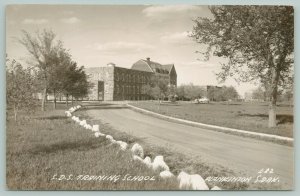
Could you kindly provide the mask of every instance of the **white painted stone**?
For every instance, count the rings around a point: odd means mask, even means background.
[[[93,124],[92,131],[96,132],[99,131],[99,125],[94,125]]]
[[[143,162],[143,160],[140,156],[134,155],[133,156],[133,160],[137,161],[136,160]]]
[[[160,170],[164,171],[165,170],[169,170],[169,169],[168,165],[164,162],[164,160],[163,156],[159,155],[160,156],[156,156],[153,161],[152,166],[153,170]]]
[[[209,190],[209,188],[205,182],[205,180],[198,174],[193,174],[195,175],[190,175],[190,182],[193,190]]]
[[[106,139],[107,139],[111,142],[113,143],[117,141],[116,140],[115,141],[111,135],[106,135]]]
[[[94,133],[95,137],[98,137],[96,138],[100,137],[100,134],[102,133],[98,132],[96,132]]]
[[[152,166],[151,158],[149,156],[145,157],[145,159],[143,161],[145,165],[149,168],[153,167]]]
[[[120,146],[121,150],[123,150],[123,151],[127,149],[128,144],[125,142],[121,141],[117,141],[117,142]]]
[[[68,110],[72,113],[76,110],[74,109],[76,108],[72,107]]]
[[[138,156],[142,158],[144,158],[144,152],[142,146],[137,143],[136,143],[132,146],[131,150],[133,154]]]
[[[190,182],[190,175],[183,171],[181,172],[180,172],[177,178],[179,181],[179,188],[182,189],[189,189],[191,185]]]
[[[174,177],[174,174],[167,170],[160,172],[160,174],[159,174],[161,178],[165,178],[163,179]]]
[[[191,188],[193,190],[209,190],[209,188],[205,182],[205,181],[200,175],[196,174],[190,175],[185,172],[181,171],[177,178],[179,181],[180,182],[179,187],[181,189],[189,189]]]
[[[72,116],[71,112],[67,111],[65,111],[65,113],[67,117],[71,117]]]
[[[215,187],[211,188],[211,190],[223,190],[219,187],[217,186],[213,186]]]
[[[87,124],[86,121],[87,120],[82,120],[80,123],[81,126],[83,126]]]

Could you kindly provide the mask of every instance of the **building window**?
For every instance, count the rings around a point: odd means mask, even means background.
[[[119,81],[119,74],[117,72],[115,76],[115,81]]]
[[[117,83],[115,86],[115,91],[117,95],[119,92],[119,87]]]
[[[121,73],[120,76],[120,81],[123,81],[124,79],[123,73]]]

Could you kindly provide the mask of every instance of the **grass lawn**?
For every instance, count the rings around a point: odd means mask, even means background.
[[[6,182],[8,189],[15,190],[117,190],[147,190],[158,189],[162,190],[177,189],[178,185],[175,179],[165,180],[159,178],[158,173],[154,172],[141,163],[132,160],[130,151],[120,151],[118,146],[111,145],[108,141],[103,138],[95,138],[91,131],[88,131],[77,125],[65,117],[63,108],[56,111],[52,110],[45,113],[39,112],[34,115],[21,115],[18,123],[14,123],[12,115],[8,113],[7,121]],[[83,180],[83,175],[96,176],[104,175],[111,176],[120,176],[118,180],[114,181],[108,180],[95,181],[91,180]],[[134,181],[127,175],[134,176],[154,176],[155,181]],[[123,180],[127,173],[126,180]],[[110,179],[117,179],[116,177]]]
[[[133,161],[129,150],[124,152],[120,151],[118,146],[113,145],[103,138],[95,138],[91,131],[86,130],[74,123],[71,119],[64,116],[64,111],[66,108],[63,104],[58,104],[59,109],[53,111],[50,104],[47,112],[38,112],[33,115],[21,114],[18,123],[13,122],[13,116],[9,110],[7,118],[6,167],[6,180],[7,188],[13,190],[178,190],[178,183],[175,177],[167,180],[161,179],[157,173],[148,168],[143,164],[137,161]],[[200,157],[191,157],[172,151],[172,147],[159,147],[150,145],[144,143],[142,138],[137,138],[114,129],[110,126],[98,120],[92,120],[87,115],[84,109],[76,111],[75,115],[88,120],[88,124],[99,124],[101,132],[112,135],[117,140],[121,140],[127,142],[130,149],[134,142],[140,143],[143,147],[145,152],[145,156],[149,156],[153,159],[156,155],[163,155],[172,173],[176,176],[183,170],[191,174],[200,174],[204,179],[209,176],[219,177],[230,176],[243,176],[243,174],[238,173],[218,165],[209,165],[202,161]],[[254,190],[265,189],[281,189],[271,183],[263,186],[252,183],[248,184],[239,182],[229,182],[217,183],[209,182],[208,185],[211,188],[216,185],[223,189],[232,190],[242,190],[249,189]],[[119,176],[118,180],[114,181],[110,180],[84,180],[83,176]],[[134,181],[132,179],[123,180],[126,175],[135,176],[152,176],[156,180],[150,181]]]
[[[273,128],[268,128],[268,107],[267,103],[252,103],[250,102],[246,103],[242,102],[232,103],[222,103],[196,104],[189,102],[179,102],[175,104],[160,104],[156,101],[140,101],[131,103],[132,105],[158,113],[170,116],[202,123],[240,129],[249,131],[272,134],[289,137],[293,137],[293,108],[287,105],[278,105],[277,110],[277,127]]]

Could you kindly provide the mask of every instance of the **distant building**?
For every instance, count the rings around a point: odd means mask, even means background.
[[[150,57],[145,60],[141,59],[132,65],[131,69],[119,67],[112,63],[108,63],[106,67],[98,67],[86,68],[86,72],[89,77],[89,81],[95,85],[91,90],[88,96],[88,100],[103,100],[107,101],[116,100],[144,100],[149,98],[149,96],[143,93],[142,90],[143,85],[149,84],[152,79],[157,79],[161,78],[166,80],[169,85],[177,86],[177,76],[174,64],[170,64],[164,65],[156,62],[150,61]]]

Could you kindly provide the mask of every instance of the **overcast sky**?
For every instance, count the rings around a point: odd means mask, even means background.
[[[107,63],[112,62],[118,66],[130,68],[132,64],[140,59],[145,59],[149,57],[154,61],[164,64],[174,63],[178,77],[178,84],[184,84],[193,83],[197,85],[223,85],[218,83],[214,74],[220,70],[220,63],[223,59],[212,58],[208,61],[202,61],[200,55],[194,52],[198,50],[203,51],[204,47],[194,42],[188,35],[192,30],[193,24],[192,18],[201,17],[211,17],[210,12],[206,6],[179,5],[157,6],[131,6],[133,5],[123,6],[118,5],[112,6],[105,6],[101,5],[89,6],[54,5],[50,6],[42,5],[16,5],[7,7],[6,12],[6,45],[8,57],[13,58],[21,62],[25,62],[28,58],[28,54],[22,45],[17,42],[15,38],[20,38],[22,29],[33,33],[38,30],[51,29],[56,33],[58,39],[64,42],[65,48],[69,49],[73,59],[80,65],[88,67],[106,66]],[[242,84],[238,85],[234,80],[229,79],[224,85],[231,85],[237,88],[238,92],[243,96],[244,92],[255,87],[251,84]]]

